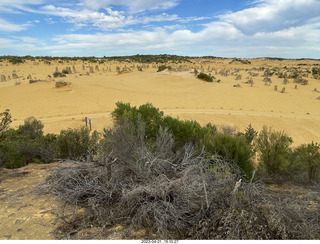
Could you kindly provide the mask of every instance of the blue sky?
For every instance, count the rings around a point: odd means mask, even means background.
[[[258,57],[309,58],[320,58],[320,0],[160,0],[9,0],[0,0],[0,55],[66,56],[115,56],[139,54],[170,54],[194,56],[202,56],[207,55],[223,57],[253,58]]]

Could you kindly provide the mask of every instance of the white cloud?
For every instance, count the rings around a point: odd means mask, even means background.
[[[256,6],[245,9],[241,11],[228,13],[218,16],[220,20],[229,23],[233,25],[245,34],[251,35],[258,32],[272,32],[309,23],[318,18],[319,21],[320,1],[318,0],[261,0],[256,2]]]
[[[0,19],[0,31],[3,32],[18,32],[24,30],[26,30],[28,26],[28,24],[21,24],[23,25],[14,24],[2,19]]]
[[[53,16],[57,16],[65,18],[67,22],[75,24],[79,28],[87,26],[91,26],[96,27],[102,30],[109,30],[137,24],[146,24],[152,22],[172,21],[180,19],[177,15],[173,15],[163,14],[147,16],[141,16],[137,17],[132,15],[126,16],[124,12],[120,11],[114,11],[108,7],[106,10],[107,14],[102,12],[98,12],[86,9],[79,11],[67,8],[60,7],[56,7],[52,5],[47,5],[42,7],[38,13],[47,14]]]
[[[18,10],[24,10],[26,11],[31,10],[25,6],[28,5],[35,5],[42,4],[44,0],[1,0],[0,3],[0,12],[8,12],[15,13],[20,11]]]
[[[98,10],[102,8],[107,8],[111,6],[109,5],[120,5],[128,7],[131,13],[135,13],[142,12],[146,10],[164,10],[172,8],[178,5],[180,1],[181,0],[161,0],[163,1],[155,0],[102,0],[81,0],[85,6],[89,8],[94,10]]]

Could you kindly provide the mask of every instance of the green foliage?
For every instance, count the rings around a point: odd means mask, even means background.
[[[256,149],[259,155],[259,170],[267,173],[270,177],[274,174],[284,174],[288,173],[290,164],[290,155],[291,151],[290,146],[293,142],[291,138],[289,137],[282,131],[281,132],[273,131],[272,128],[268,128],[264,126],[262,131],[259,134],[255,141]]]
[[[168,128],[172,133],[174,138],[177,145],[181,146],[188,142],[197,143],[200,139],[208,130],[208,129],[201,127],[200,124],[195,121],[182,121],[178,119],[169,116],[163,117],[163,112],[149,103],[142,105],[137,109],[136,107],[131,107],[129,103],[124,103],[118,102],[116,105],[116,109],[111,113],[116,123],[122,124],[127,121],[131,121],[135,125],[137,126],[138,119],[141,119],[145,124],[146,138],[155,138],[158,133],[160,126],[163,128]]]
[[[16,168],[24,166],[35,161],[40,162],[45,162],[47,163],[53,161],[55,157],[55,136],[49,134],[43,137],[43,124],[39,121],[33,117],[29,117],[31,118],[26,119],[24,125],[19,126],[18,130],[10,129],[4,132],[2,136],[2,140],[0,142],[0,163],[1,167],[12,168]]]
[[[69,71],[67,69],[63,69],[61,73],[64,74],[69,74]]]
[[[43,130],[44,126],[42,122],[33,117],[30,117],[26,119],[25,118],[24,125],[19,126],[18,133],[22,134],[31,139],[34,139],[43,135]]]
[[[66,74],[64,73],[58,72],[60,71],[55,71],[53,74],[53,75],[55,78],[60,77],[66,77]]]
[[[24,63],[24,60],[22,58],[13,56],[14,57],[9,58],[8,61],[9,62],[12,64],[17,64]]]
[[[206,128],[208,133],[214,134],[218,133],[216,132],[218,131],[216,126],[211,124],[210,122],[206,125],[205,129]]]
[[[158,67],[158,71],[156,72],[160,72],[166,69],[170,70],[173,68],[170,66],[165,65],[161,65]]]
[[[208,131],[208,129],[201,127],[201,126],[198,122],[189,120],[183,121],[180,120],[169,116],[166,116],[163,120],[161,124],[163,128],[168,128],[170,132],[171,132],[176,143],[178,147],[180,147],[187,143],[189,143],[198,144],[200,140]]]
[[[244,133],[247,143],[250,144],[251,144],[256,137],[257,137],[258,133],[259,132],[255,131],[251,125],[251,122],[246,129],[245,131],[245,135]]]
[[[312,69],[312,74],[315,75],[320,74],[320,68],[314,67]]]
[[[120,102],[116,103],[116,108],[112,113],[112,115],[116,123],[122,124],[127,121],[131,121],[133,124],[137,126],[138,119],[139,117],[142,121],[146,122],[146,136],[150,138],[155,138],[162,120],[163,114],[164,113],[157,108],[156,108],[151,104],[149,103],[142,105],[137,109],[135,106],[133,107],[130,106],[130,103],[125,103]]]
[[[132,122],[136,121],[138,114],[137,108],[135,107],[131,107],[130,103],[126,103],[118,102],[116,103],[116,107],[114,110],[111,114],[116,123],[122,124],[127,120],[131,120]]]
[[[7,143],[0,143],[0,168],[4,168],[2,167],[9,168],[19,168],[24,166],[27,164],[27,160],[25,156],[20,153],[16,148],[15,144],[6,142]]]
[[[181,147],[187,143],[192,143],[197,146],[199,151],[201,151],[203,146],[211,153],[220,155],[236,162],[244,171],[249,178],[252,174],[253,168],[251,160],[251,147],[247,144],[244,136],[236,136],[221,134],[217,134],[217,128],[210,123],[203,127],[197,121],[184,121],[168,116],[163,117],[163,112],[156,108],[151,104],[141,105],[138,109],[135,107],[131,107],[129,103],[124,103],[118,102],[115,109],[112,114],[116,124],[123,124],[127,121],[132,122],[137,127],[139,119],[145,124],[145,136],[150,139],[155,139],[159,131],[159,128],[167,128],[172,135],[175,143],[175,148]]]
[[[66,130],[62,130],[57,137],[57,145],[58,155],[60,158],[64,158],[83,161],[91,160],[97,149],[97,145],[99,137],[99,135],[95,130],[90,136],[90,130],[84,127],[78,129],[72,129],[70,128]]]
[[[213,82],[213,77],[204,73],[203,74],[202,72],[198,74],[197,77],[199,79],[203,80],[207,82]]]
[[[232,161],[242,169],[248,179],[250,179],[252,175],[254,168],[253,164],[251,159],[252,155],[251,147],[247,143],[245,136],[241,135],[240,136],[236,135],[222,134],[223,133],[214,134],[206,133],[203,138],[203,144],[206,150],[215,155],[216,154],[222,156],[222,157]]]
[[[0,113],[0,137],[2,133],[3,132],[8,129],[11,122],[12,122],[11,117],[10,111],[11,110],[7,109],[5,111]]]
[[[39,82],[41,80],[34,80],[33,79],[29,80],[29,82],[30,84]]]
[[[110,61],[112,60],[120,62],[127,62],[146,63],[159,63],[163,64],[169,62],[181,63],[182,62],[187,62],[191,63],[192,62],[188,59],[191,57],[184,56],[170,55],[166,54],[154,55],[142,55],[136,54],[138,55],[128,56],[118,56],[106,58]]]
[[[319,173],[320,163],[320,145],[317,143],[311,142],[313,143],[305,144],[301,145],[294,150],[294,158],[295,167],[299,168],[300,170],[305,171],[308,173],[309,179],[311,181],[316,179]]]

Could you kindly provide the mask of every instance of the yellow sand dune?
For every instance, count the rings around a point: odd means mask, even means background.
[[[316,141],[320,142],[320,102],[317,98],[320,94],[314,91],[315,88],[320,91],[320,80],[313,79],[311,74],[307,77],[308,85],[295,84],[291,78],[288,84],[283,84],[283,79],[274,74],[271,78],[272,82],[269,86],[265,85],[263,74],[266,68],[286,67],[289,73],[290,68],[295,67],[305,70],[310,69],[320,61],[311,60],[282,60],[252,59],[250,64],[229,63],[232,59],[208,60],[204,59],[185,64],[182,72],[168,71],[157,73],[154,65],[139,71],[129,63],[107,62],[103,64],[93,64],[80,61],[59,63],[53,60],[50,65],[40,61],[14,65],[4,62],[0,63],[0,75],[10,76],[10,80],[0,83],[0,112],[9,107],[13,118],[12,127],[17,127],[26,117],[34,116],[45,124],[44,132],[57,133],[69,127],[79,127],[85,125],[84,116],[91,118],[93,129],[101,130],[105,127],[112,126],[111,113],[115,107],[115,103],[119,101],[126,102],[136,106],[149,102],[169,115],[183,119],[193,119],[204,125],[209,122],[219,125],[224,124],[236,126],[243,131],[250,122],[255,130],[261,130],[264,125],[272,126],[277,130],[285,130],[293,139],[295,145]],[[214,75],[219,82],[208,83],[200,80],[187,70],[186,66]],[[53,74],[57,67],[60,72],[68,66],[74,66],[77,72],[62,78],[53,78]],[[133,70],[122,74],[116,73],[116,66],[125,66]],[[59,88],[55,87],[56,81],[66,81],[72,84]],[[30,85],[28,75],[34,80],[41,80]],[[249,78],[253,79],[253,86],[245,83]],[[222,70],[228,70],[228,76],[224,76]],[[93,66],[94,73],[90,73],[90,66]],[[16,79],[11,78],[13,73],[17,75]],[[285,93],[279,92],[285,86]],[[237,75],[241,75],[242,79],[236,79]],[[239,83],[240,87],[233,87]],[[301,63],[307,64],[301,67]],[[277,86],[277,92],[273,86]]]

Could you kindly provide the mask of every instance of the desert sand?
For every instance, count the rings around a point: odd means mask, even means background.
[[[28,117],[33,116],[43,122],[45,133],[59,133],[62,129],[73,128],[78,128],[85,125],[84,117],[89,117],[92,122],[92,129],[100,131],[105,127],[112,127],[112,119],[110,113],[114,110],[116,102],[120,101],[136,106],[149,102],[166,114],[182,119],[197,120],[202,126],[210,122],[216,125],[226,125],[235,126],[242,132],[251,123],[255,130],[260,131],[264,125],[271,126],[276,130],[283,130],[294,139],[294,146],[313,141],[320,142],[320,100],[316,98],[320,97],[320,80],[314,79],[310,73],[304,78],[308,80],[308,85],[296,84],[292,78],[286,85],[276,74],[271,76],[272,83],[265,84],[263,74],[266,69],[280,68],[288,70],[288,75],[291,68],[295,67],[305,74],[313,67],[320,67],[320,60],[273,60],[261,58],[250,60],[251,64],[245,64],[228,59],[195,59],[190,63],[170,64],[174,70],[157,72],[157,64],[145,65],[142,72],[137,70],[137,63],[109,61],[102,64],[79,61],[60,62],[56,61],[47,64],[39,60],[14,65],[7,62],[0,62],[0,75],[6,76],[6,81],[0,83],[0,112],[10,108],[13,121],[10,127],[17,128]],[[208,83],[196,78],[191,68],[213,75],[221,82]],[[53,74],[57,68],[60,72],[68,66],[76,68],[73,73],[61,78],[54,78]],[[55,88],[56,81],[64,81],[72,83],[60,88]],[[122,69],[126,66],[129,71],[119,74],[116,69],[117,65]],[[250,77],[254,81],[253,85],[245,84]],[[29,84],[29,79],[41,81]],[[223,74],[222,70],[228,70],[227,77]],[[94,73],[89,73],[91,65]],[[17,78],[13,79],[13,73],[17,74]],[[280,92],[285,86],[285,93]],[[234,87],[237,83],[241,87]]]

